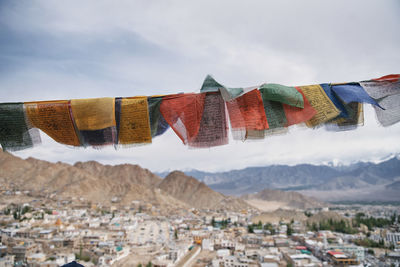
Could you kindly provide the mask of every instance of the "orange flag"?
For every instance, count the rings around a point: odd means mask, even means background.
[[[63,100],[59,101],[51,101],[29,102],[25,102],[25,107],[28,120],[33,127],[40,129],[56,141],[63,144],[75,146],[79,146],[80,142],[77,135],[71,118],[70,109],[70,102],[67,100]]]

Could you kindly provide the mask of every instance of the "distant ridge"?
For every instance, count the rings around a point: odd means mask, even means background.
[[[194,178],[186,175],[182,172],[178,171],[173,171],[159,184],[159,188],[185,203],[197,208],[207,207],[211,209],[216,209],[241,210],[250,207],[245,201],[232,197],[227,197],[220,193],[214,191],[202,182],[200,182]]]
[[[212,189],[227,195],[236,195],[253,194],[259,192],[264,189],[275,189],[285,191],[296,191],[308,196],[314,197],[323,201],[384,201],[382,202],[400,201],[400,195],[398,191],[400,179],[400,159],[398,153],[376,162],[359,162],[348,165],[338,165],[334,166],[322,165],[301,164],[293,166],[283,165],[275,165],[263,167],[251,167],[240,170],[234,170],[225,172],[213,173],[194,170],[185,173],[194,177],[208,185]]]
[[[321,208],[327,206],[327,204],[321,202],[316,200],[316,199],[305,196],[297,192],[288,192],[277,190],[265,189],[257,193],[244,195],[241,198],[256,206],[256,202],[257,203],[267,205],[271,201],[282,203],[281,207],[283,206],[287,208],[296,209],[300,209],[304,210],[312,208]],[[262,210],[262,207],[257,206],[259,208]]]

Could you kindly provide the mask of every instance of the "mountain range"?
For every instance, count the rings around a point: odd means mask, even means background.
[[[257,193],[264,189],[277,189],[285,191],[296,191],[305,195],[325,201],[400,201],[400,161],[398,155],[380,163],[364,162],[360,162],[345,166],[334,166],[302,164],[293,166],[283,165],[275,165],[263,167],[251,167],[240,170],[235,170],[224,172],[213,173],[194,170],[186,172],[186,174],[194,177],[203,182],[215,190],[224,194],[237,196],[245,194]],[[161,173],[158,175],[162,176],[165,174]]]
[[[28,191],[33,198],[41,196],[46,197],[53,196],[70,199],[83,199],[90,202],[111,205],[125,205],[137,201],[149,203],[165,211],[194,208],[203,209],[209,209],[240,210],[254,208],[242,200],[216,192],[203,183],[178,171],[173,172],[163,179],[149,171],[137,165],[125,164],[112,166],[101,164],[95,161],[83,162],[78,162],[73,165],[62,163],[53,163],[32,158],[22,159],[0,150],[0,187],[2,191]]]
[[[104,165],[94,161],[78,162],[73,165],[59,162],[53,163],[32,158],[22,159],[0,150],[0,188],[3,192],[9,190],[30,191],[30,196],[53,196],[72,199],[83,199],[91,202],[112,205],[126,205],[136,201],[149,203],[165,211],[192,208],[218,210],[240,210],[256,208],[262,211],[271,211],[279,208],[304,209],[327,206],[321,201],[400,201],[400,160],[395,157],[379,163],[359,163],[348,166],[321,166],[304,164],[294,166],[278,165],[263,167],[255,167],[219,173],[211,173],[196,171],[186,172],[174,171],[162,178],[158,175],[137,165],[128,164],[114,165]]]

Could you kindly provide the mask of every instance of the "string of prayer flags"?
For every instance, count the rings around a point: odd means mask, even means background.
[[[203,113],[200,124],[200,128],[198,133],[194,141],[188,143],[189,146],[194,147],[210,147],[224,145],[229,143],[228,134],[227,115],[225,111],[225,103],[220,94],[221,93],[207,93],[205,97],[204,108]]]
[[[68,145],[75,146],[79,146],[80,142],[75,130],[75,128],[71,117],[70,110],[70,101],[66,100],[59,101],[50,101],[30,102],[26,102],[25,107],[27,118],[30,124],[33,127],[40,129],[57,142]]]
[[[230,121],[233,138],[236,140],[243,140],[255,138],[259,138],[264,137],[264,131],[269,128],[267,121],[262,100],[261,95],[259,90],[253,90],[241,96],[226,102],[227,107]]]
[[[40,138],[39,131],[28,126],[24,110],[24,104],[20,102],[21,103],[0,103],[0,143],[4,151],[16,151],[32,147],[36,144],[40,143]]]
[[[302,95],[303,99],[303,103],[304,107],[302,108],[286,104],[283,104],[283,108],[286,116],[287,122],[288,123],[284,126],[289,126],[301,123],[308,121],[315,116],[317,112],[316,111],[310,104],[300,88],[296,88],[297,91]]]
[[[148,111],[148,106],[147,97],[143,96],[144,97],[134,97],[122,98],[116,99],[116,104],[118,101],[119,110],[120,108],[119,117],[115,119],[117,119],[118,144],[124,145],[133,144],[140,144],[151,143],[152,141],[149,118]]]
[[[168,96],[163,97],[160,107],[160,111],[163,117],[185,145],[194,142],[196,138],[200,128],[200,123],[202,118],[204,107],[205,93],[197,94],[191,93],[189,94],[179,94]]]
[[[295,124],[305,123],[308,127],[314,128],[324,124],[327,130],[339,131],[355,129],[364,123],[363,103],[372,104],[380,125],[387,127],[400,121],[400,74],[391,74],[376,79],[340,84],[329,83],[294,87],[271,83],[265,83],[259,86],[230,88],[219,83],[209,75],[205,79],[199,93],[131,97],[61,100],[18,103],[0,103],[0,144],[4,150],[13,151],[31,147],[40,142],[39,129],[58,142],[71,146],[89,146],[100,147],[105,145],[124,146],[152,143],[152,138],[163,134],[170,126],[181,140],[190,147],[199,148],[218,146],[228,143],[228,129],[230,125],[234,140],[261,139],[268,135],[280,134],[288,131],[288,127]]]
[[[93,99],[75,99],[71,100],[71,112],[81,140],[81,144],[85,146],[91,145],[92,146],[99,146],[115,144],[117,140],[115,113],[115,98],[95,98]]]
[[[309,127],[315,127],[333,119],[337,117],[341,113],[332,102],[323,89],[320,85],[310,85],[308,86],[299,86],[298,88],[302,91],[306,98],[309,102],[311,106],[315,109],[316,113],[310,120],[306,121],[306,125]]]
[[[258,89],[262,92],[263,96],[263,100],[267,100],[274,101],[300,108],[304,108],[304,104],[303,95],[297,91],[295,87],[290,87],[282,85],[269,83],[270,84],[264,84]]]
[[[148,97],[148,105],[149,119],[151,132],[151,136],[154,138],[155,137],[163,134],[169,127],[168,123],[165,120],[160,111],[160,106],[162,101],[162,97],[160,96],[155,96],[153,97]]]

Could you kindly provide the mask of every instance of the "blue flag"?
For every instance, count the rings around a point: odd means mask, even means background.
[[[320,85],[323,89],[332,102],[340,112],[340,113],[338,116],[338,117],[343,118],[349,118],[348,113],[342,102],[340,101],[332,90],[331,86],[332,85],[324,83],[326,84],[320,84]]]
[[[357,83],[348,83],[350,84],[336,85],[332,85],[332,89],[335,94],[345,103],[347,104],[353,102],[364,103],[368,103],[373,105],[380,106],[379,105],[374,99],[370,97],[364,89]]]

